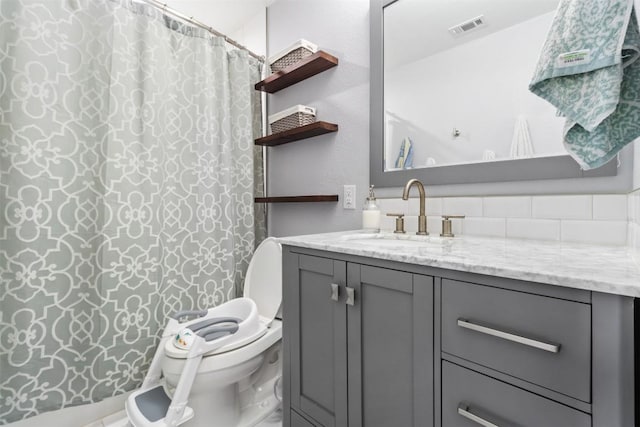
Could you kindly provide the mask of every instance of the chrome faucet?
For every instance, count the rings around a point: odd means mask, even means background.
[[[410,179],[406,184],[404,188],[403,193],[402,200],[409,200],[409,195],[410,189],[413,185],[417,186],[419,192],[420,202],[420,210],[418,220],[418,231],[415,233],[418,235],[428,235],[427,228],[427,220],[425,210],[425,202],[426,196],[424,187],[422,183],[417,179]]]

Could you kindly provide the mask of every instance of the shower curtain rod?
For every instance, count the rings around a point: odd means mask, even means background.
[[[248,54],[262,62],[265,62],[265,57],[252,52],[251,50],[225,35],[217,31],[211,27],[193,18],[179,12],[167,6],[167,4],[157,0],[142,0],[142,1],[162,10],[162,12],[204,29],[215,35],[223,38],[228,43],[239,49],[246,51]]]

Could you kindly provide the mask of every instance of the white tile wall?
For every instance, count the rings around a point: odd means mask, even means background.
[[[626,221],[628,220],[627,205],[627,195],[593,195],[593,219]]]
[[[626,244],[627,232],[627,221],[605,221],[583,220],[561,220],[561,240],[566,241],[601,244],[606,245],[622,245]]]
[[[640,247],[640,190],[628,195],[577,195],[476,197],[427,198],[428,229],[432,235],[441,233],[441,214],[466,215],[465,219],[453,221],[454,234],[532,239],[555,240],[622,246],[628,244]],[[380,199],[380,205],[383,212],[406,212],[405,223],[407,232],[416,232],[419,201],[413,196],[408,202],[397,199]],[[382,224],[383,230],[393,230],[395,224],[393,218],[384,218]]]
[[[472,217],[468,217],[460,221],[462,224],[462,234],[482,236],[493,237],[506,237],[506,218],[494,218]]]
[[[536,218],[559,219],[591,219],[593,211],[593,196],[589,195],[579,195],[575,196],[537,196],[532,198],[532,217]]]
[[[507,237],[514,238],[549,240],[560,240],[560,220],[559,220],[524,218],[507,218]]]
[[[532,197],[515,197],[487,197],[483,198],[483,212],[484,216],[489,217],[518,218],[530,218],[532,213]]]
[[[443,201],[442,214],[449,215],[465,215],[471,217],[478,217],[483,216],[483,199],[479,197],[457,197],[455,198],[444,198]]]

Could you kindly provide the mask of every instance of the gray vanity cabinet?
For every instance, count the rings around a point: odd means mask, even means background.
[[[636,398],[640,384],[638,368],[640,317],[636,299],[630,297],[350,255],[289,246],[283,246],[283,347],[284,427],[437,427],[511,425],[535,427],[628,427],[640,425]]]
[[[292,412],[285,411],[285,426],[380,427],[394,426],[433,426],[433,277],[284,250],[284,295],[285,394],[289,397],[284,403]]]

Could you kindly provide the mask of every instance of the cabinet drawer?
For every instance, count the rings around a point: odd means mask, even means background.
[[[442,293],[442,351],[586,402],[590,402],[591,326],[591,307],[587,304],[450,280],[443,280]]]
[[[542,397],[443,360],[442,371],[442,423],[443,427],[466,426],[466,427],[516,425],[524,427],[557,426],[570,427],[585,426],[591,426],[591,420],[589,415]]]

